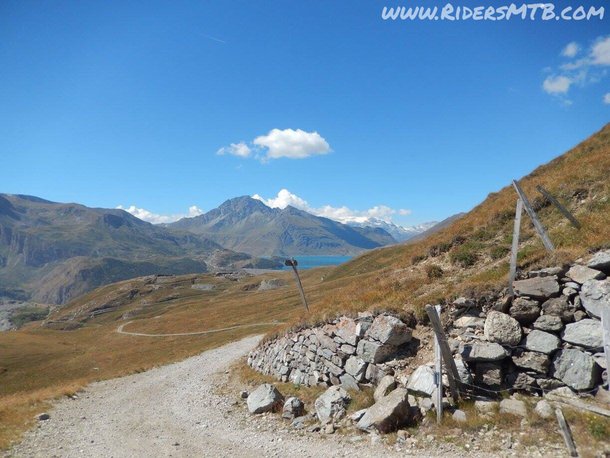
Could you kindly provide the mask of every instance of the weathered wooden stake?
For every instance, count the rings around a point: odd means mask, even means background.
[[[537,184],[536,188],[539,192],[561,211],[564,215],[576,228],[580,229],[581,225],[579,221],[561,204],[545,189],[541,186]]]
[[[516,205],[516,211],[514,225],[512,244],[510,260],[509,283],[508,290],[509,288],[509,296],[512,298],[514,295],[514,288],[513,284],[515,279],[517,262],[520,228],[523,206],[523,201],[519,198]]]
[[[555,412],[559,424],[560,430],[570,454],[573,457],[577,457],[578,455],[572,436],[569,426],[566,421],[561,409],[562,408],[557,408]]]
[[[438,338],[435,334],[434,343],[435,341],[435,374],[437,391],[436,392],[436,401],[435,399],[437,414],[437,423],[440,424],[442,419],[442,402],[443,396],[442,373],[442,358],[441,347],[440,347]],[[440,318],[441,309],[440,305],[436,305],[435,309]]]
[[[514,187],[520,198],[523,202],[525,209],[532,221],[547,251],[553,251],[554,247],[548,236],[545,231],[525,194],[520,187],[516,180],[512,181]]]
[[[431,305],[426,305],[425,309],[428,315],[441,351],[442,358],[444,361],[447,372],[451,394],[453,399],[457,402],[458,398],[458,392],[457,387],[461,384],[458,373],[452,353],[447,343],[447,340],[438,314],[435,307]]]
[[[304,308],[309,311],[308,305],[306,299],[298,271],[297,269],[298,263],[296,260],[292,259],[285,260],[285,265],[292,267],[295,275],[296,281],[300,294]]]
[[[606,361],[607,367],[610,368],[610,307],[602,307],[601,318],[602,326],[603,344]],[[610,380],[607,387],[610,392]]]

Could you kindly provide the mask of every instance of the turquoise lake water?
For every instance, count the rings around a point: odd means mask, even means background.
[[[298,261],[298,269],[307,269],[319,267],[332,266],[339,265],[353,258],[353,256],[294,256],[293,258]],[[292,268],[288,266],[284,266],[282,270],[288,270]]]

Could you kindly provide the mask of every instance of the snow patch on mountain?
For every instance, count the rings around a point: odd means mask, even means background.
[[[359,216],[355,217],[352,217],[343,221],[345,224],[356,227],[366,227],[381,228],[385,230],[393,236],[393,238],[400,242],[407,240],[429,229],[437,224],[437,221],[423,223],[419,225],[409,227],[405,227],[374,217]]]

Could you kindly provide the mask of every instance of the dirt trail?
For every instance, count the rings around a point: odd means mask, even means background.
[[[122,324],[117,328],[116,332],[120,334],[127,335],[149,337],[168,337],[185,336],[202,335],[236,329],[262,326],[277,325],[281,325],[286,323],[276,321],[272,322],[265,322],[243,325],[237,325],[218,329],[202,331],[181,333],[157,334],[143,333],[124,331],[124,327],[133,322],[134,321],[129,321],[129,322]]]
[[[284,457],[389,456],[405,456],[405,449],[399,452],[388,445],[372,444],[370,439],[356,434],[327,436],[289,430],[287,424],[270,417],[250,416],[243,407],[234,405],[234,401],[218,394],[218,388],[226,383],[226,368],[258,344],[261,335],[244,339],[167,366],[159,367],[146,372],[90,385],[76,400],[63,399],[50,411],[51,419],[43,422],[26,434],[24,441],[13,449],[8,456],[115,457],[138,457],[159,456],[163,457],[278,456]],[[431,456],[431,452],[424,452],[424,456]],[[421,449],[415,455],[422,456]]]

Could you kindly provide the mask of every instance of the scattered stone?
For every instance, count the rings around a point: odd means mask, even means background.
[[[42,413],[38,415],[37,418],[40,421],[45,421],[50,419],[50,415],[47,413]]]
[[[601,311],[604,306],[610,306],[610,279],[606,279],[604,280],[589,280],[583,284],[579,296],[582,302],[582,305],[589,315],[595,318],[601,319]]]
[[[559,338],[552,334],[537,330],[533,330],[528,334],[524,340],[525,348],[528,350],[546,354],[550,354],[560,347],[561,342]]]
[[[556,298],[552,298],[546,301],[542,304],[542,308],[544,315],[558,316],[564,322],[569,322],[573,321],[573,315],[576,307],[569,303],[569,298],[565,296],[561,296]]]
[[[411,331],[407,327],[400,319],[389,315],[379,315],[374,320],[372,325],[367,332],[367,337],[376,340],[385,345],[398,346],[410,341],[412,337]]]
[[[575,282],[579,283],[581,285],[590,280],[601,280],[607,277],[603,272],[598,270],[583,266],[579,265],[575,265],[569,269],[566,275]]]
[[[590,268],[606,272],[606,271],[610,270],[610,250],[604,250],[606,251],[601,251],[597,253],[588,261],[587,266]]]
[[[388,395],[383,398],[370,407],[359,421],[357,425],[359,429],[367,431],[373,429],[382,432],[389,432],[397,428],[408,421],[410,417],[410,406],[408,400],[408,391],[403,388],[397,388]]]
[[[552,406],[545,400],[541,400],[536,404],[535,411],[541,418],[550,418],[554,413]]]
[[[545,391],[550,391],[565,386],[565,384],[559,380],[552,378],[538,378],[537,383],[540,388]]]
[[[348,392],[343,388],[339,386],[334,386],[329,388],[326,392],[316,399],[314,405],[318,418],[321,423],[325,424],[333,420],[337,420],[345,416],[347,405],[351,398]]]
[[[302,401],[296,397],[289,397],[285,402],[283,408],[282,414],[282,418],[287,419],[293,419],[302,416],[304,411],[304,405]]]
[[[528,275],[529,278],[541,277],[558,276],[562,275],[565,271],[564,267],[555,266],[557,267],[552,267],[535,270],[530,271]]]
[[[573,323],[567,325],[562,335],[562,340],[571,344],[581,346],[587,348],[597,348],[603,346],[603,332],[601,322],[593,319],[583,319],[583,320]]]
[[[533,322],[539,317],[541,309],[539,305],[538,301],[528,299],[519,297],[514,300],[508,314],[521,323],[528,324]]]
[[[553,358],[552,369],[552,376],[559,379],[574,390],[585,390],[593,388],[600,378],[600,368],[595,361],[593,357],[586,353],[577,349],[564,349],[557,352]]]
[[[497,361],[505,358],[510,355],[510,351],[496,343],[479,342],[475,342],[472,344],[464,344],[459,347],[460,354],[465,361]]]
[[[243,399],[247,399],[249,395],[249,393],[248,392],[244,390],[245,391],[241,391],[240,396]]]
[[[524,372],[510,372],[506,377],[506,382],[512,389],[517,390],[521,390],[530,391],[536,387],[537,387],[536,379]]]
[[[491,415],[495,414],[498,408],[498,402],[492,401],[483,401],[479,400],[475,402],[475,409],[479,414],[486,415]]]
[[[553,396],[557,396],[569,398],[574,399],[578,399],[578,397],[574,391],[568,387],[567,386],[564,386],[557,388],[547,393],[545,393],[545,397]]]
[[[470,298],[460,297],[453,302],[453,305],[458,308],[468,308],[473,307],[475,306],[475,302],[471,299]]]
[[[562,290],[562,294],[567,297],[570,298],[578,294],[578,291],[572,288],[568,287],[567,287]]]
[[[396,379],[392,376],[389,375],[382,378],[374,392],[373,397],[376,402],[382,398],[386,396],[396,388],[397,384]]]
[[[347,389],[351,389],[356,391],[360,391],[360,388],[357,381],[354,377],[347,373],[345,373],[339,377],[340,383],[343,387]]]
[[[275,386],[265,383],[260,386],[252,393],[247,397],[247,405],[250,413],[257,414],[271,411],[278,407],[283,400],[283,397]]]
[[[286,286],[286,284],[283,280],[279,279],[265,279],[263,280],[262,280],[260,285],[258,289],[258,291],[263,291],[272,290]]]
[[[463,360],[458,359],[454,359],[460,381],[463,383],[469,384],[473,384],[473,378],[469,370],[466,366]]]
[[[486,321],[482,318],[466,315],[468,316],[463,316],[458,319],[454,322],[454,327],[459,328],[483,328]]]
[[[407,389],[412,392],[422,394],[427,396],[431,396],[436,388],[435,379],[435,374],[433,369],[426,365],[422,365],[417,368],[411,376],[407,385]]]
[[[496,311],[492,311],[488,313],[484,328],[484,335],[490,342],[516,346],[521,341],[522,335],[522,331],[519,322],[510,316],[501,312]]]
[[[345,341],[348,345],[356,346],[359,337],[356,332],[357,324],[353,319],[343,317],[345,318],[340,319],[336,326],[335,333]]]
[[[577,310],[574,314],[574,321],[577,322],[582,320],[588,317],[588,315],[584,312],[581,310]]]
[[[527,369],[532,370],[539,373],[544,374],[548,373],[550,365],[550,359],[548,355],[541,353],[526,351],[521,354],[521,356],[517,357],[513,356],[512,360],[515,365],[523,369]]]
[[[455,421],[459,423],[464,423],[467,421],[467,417],[465,412],[461,410],[458,409],[453,413],[452,418]]]
[[[515,415],[523,417],[527,417],[527,410],[525,402],[520,400],[512,399],[505,399],[500,402],[500,413]]]
[[[367,363],[361,359],[354,356],[350,356],[347,360],[344,367],[345,371],[353,377],[356,381],[361,382],[365,378]]]
[[[366,409],[362,409],[355,412],[350,416],[350,419],[355,422],[358,422],[366,412],[368,409],[364,408]]]
[[[368,364],[365,377],[374,384],[378,384],[381,379],[387,374],[386,370],[377,365],[373,364]]]
[[[291,422],[290,427],[299,430],[305,428],[305,424],[310,421],[314,419],[311,415],[304,415],[296,418]]]
[[[503,374],[502,366],[498,364],[494,363],[477,363],[475,373],[475,378],[476,382],[491,387],[496,388],[500,386],[502,382]]]
[[[358,344],[357,351],[357,355],[366,362],[371,363],[379,363],[383,362],[392,354],[396,351],[396,347],[392,345],[386,345],[376,342],[361,340]]]
[[[331,423],[330,423],[326,425],[324,431],[325,434],[334,434],[335,430],[335,425]]]
[[[519,296],[527,296],[534,299],[542,300],[559,295],[559,284],[555,275],[544,277],[537,277],[514,282],[514,291]]]
[[[564,327],[563,322],[559,316],[549,315],[542,315],[534,322],[533,327],[540,330],[548,332],[557,332],[561,331]]]

